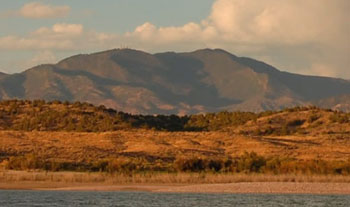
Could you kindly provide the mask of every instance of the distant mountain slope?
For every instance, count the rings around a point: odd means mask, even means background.
[[[314,103],[316,105],[323,108],[329,108],[335,110],[347,112],[350,112],[350,94],[345,95],[337,96],[336,96],[325,99],[320,100]]]
[[[350,94],[350,82],[342,79],[299,75],[280,71],[271,66],[253,59],[237,57],[225,51],[218,49],[214,50],[208,49],[200,50],[188,53],[175,53],[171,52],[154,54],[150,54],[140,51],[128,49],[117,49],[86,55],[78,55],[65,59],[54,65],[41,65],[30,69],[18,74],[8,75],[0,75],[0,99],[33,99],[81,101],[104,105],[127,112],[149,114],[159,113],[166,114],[184,114],[208,111],[233,110],[255,111],[274,110],[292,106],[310,104],[334,97]],[[327,106],[333,108],[332,104]]]
[[[1,72],[0,73],[0,79],[4,77],[8,76],[8,74]]]

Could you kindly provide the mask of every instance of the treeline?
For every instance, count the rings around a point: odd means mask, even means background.
[[[155,116],[149,115],[134,115],[107,108],[102,105],[97,107],[91,104],[78,102],[73,103],[57,101],[48,102],[41,100],[28,101],[18,100],[9,100],[0,102],[0,128],[4,130],[41,131],[66,131],[89,132],[102,132],[119,130],[124,129],[138,128],[173,131],[182,131],[189,118],[172,115],[168,116],[160,115]]]
[[[57,171],[101,172],[112,173],[125,173],[162,172],[168,172],[172,173],[181,172],[194,172],[198,173],[202,172],[217,173],[243,173],[284,174],[325,175],[350,175],[350,159],[346,161],[309,160],[303,161],[289,158],[273,157],[266,157],[260,156],[253,152],[249,153],[248,152],[238,157],[233,158],[229,157],[219,157],[215,158],[203,157],[178,157],[172,161],[156,160],[151,161],[146,159],[140,158],[121,157],[117,158],[105,159],[82,163],[59,162],[54,160],[46,161],[34,155],[30,154],[23,156],[10,157],[1,163],[6,169],[13,170],[34,170]]]
[[[107,108],[103,105],[97,106],[87,103],[76,102],[72,103],[57,101],[52,101],[48,102],[41,100],[28,101],[26,100],[7,100],[0,102],[0,129],[4,130],[39,131],[65,131],[88,132],[100,132],[113,131],[127,129],[150,129],[168,131],[212,131],[234,126],[242,125],[249,121],[255,121],[262,117],[269,116],[283,112],[294,112],[310,110],[316,111],[321,109],[314,107],[298,107],[286,109],[278,112],[268,111],[260,113],[242,112],[227,112],[211,113],[185,116],[169,115],[134,115]],[[275,133],[281,135],[293,133],[306,121],[317,124],[318,114],[311,114],[307,120],[299,120],[283,121],[270,119],[271,122],[279,122],[284,125],[280,127],[261,130],[253,132],[258,135],[271,134]],[[329,121],[340,123],[350,123],[350,113],[334,112]]]
[[[257,115],[253,113],[245,112],[229,112],[211,113],[204,115],[178,116],[176,115],[134,115],[107,108],[103,105],[97,107],[91,104],[78,102],[73,103],[57,101],[46,102],[42,100],[27,101],[19,100],[9,100],[0,102],[0,128],[4,130],[43,131],[66,131],[89,132],[101,132],[135,128],[160,130],[169,131],[202,131],[215,130],[230,125],[242,124],[252,119],[256,119]]]

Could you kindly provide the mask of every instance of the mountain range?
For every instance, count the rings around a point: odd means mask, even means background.
[[[36,99],[87,102],[98,105],[103,105],[121,111],[137,114],[188,114],[226,110],[255,111],[276,110],[299,105],[314,105],[339,110],[350,111],[350,81],[336,78],[300,75],[281,71],[263,62],[245,57],[238,57],[220,49],[206,49],[183,53],[170,52],[153,54],[131,49],[115,49],[96,53],[76,55],[63,60],[55,64],[40,65],[16,74],[0,74],[0,99],[27,99],[32,100]]]

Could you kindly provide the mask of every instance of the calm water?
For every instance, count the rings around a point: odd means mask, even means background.
[[[186,194],[164,193],[123,192],[69,192],[47,191],[0,191],[0,206],[19,206],[83,206],[110,206],[123,207],[129,206],[133,207],[140,206],[163,207],[179,206],[184,207],[212,207],[217,206],[221,207],[232,206],[316,206],[328,206],[332,207],[343,206],[350,207],[350,196],[336,195],[265,195],[245,194],[241,195],[235,194]]]

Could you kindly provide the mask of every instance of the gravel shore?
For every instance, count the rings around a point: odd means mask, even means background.
[[[89,184],[76,185],[48,183],[0,183],[0,189],[14,190],[18,189],[25,190],[48,190],[71,191],[135,191],[180,193],[231,193],[240,194],[238,193],[246,194],[244,193],[273,194],[345,194],[350,195],[350,183],[307,183],[285,182],[247,182],[223,184],[183,184],[179,185],[165,184],[141,184],[119,185]]]
[[[220,184],[211,184],[193,185],[177,187],[173,187],[166,189],[161,189],[157,191],[162,192],[187,192],[210,193],[265,193],[280,194],[278,193],[286,194],[284,193],[291,194],[350,194],[350,183],[310,183],[278,182],[250,182],[248,183],[242,183]]]

